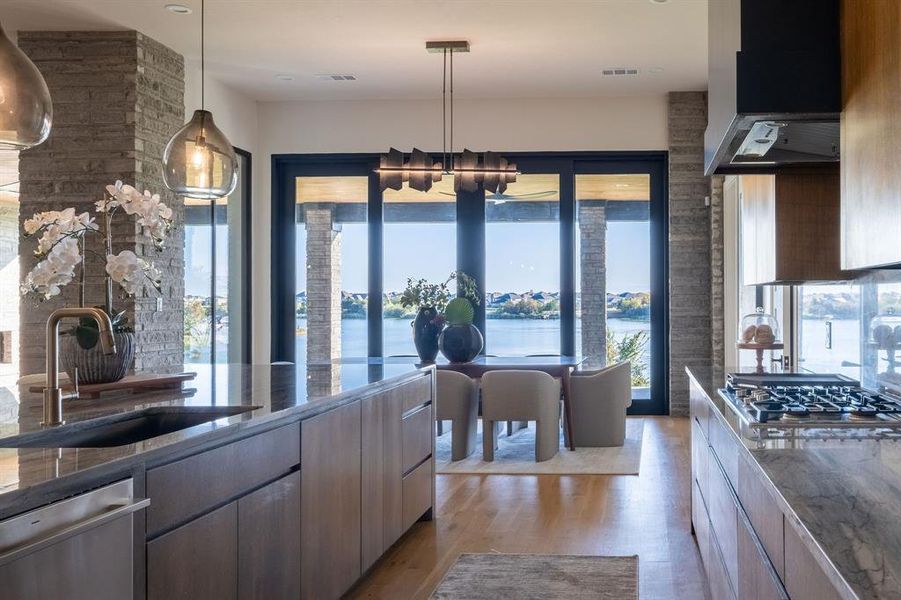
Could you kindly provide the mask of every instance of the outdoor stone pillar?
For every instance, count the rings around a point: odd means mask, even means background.
[[[327,364],[308,364],[306,368],[307,370],[307,377],[306,384],[308,397],[313,398],[325,397],[335,395],[341,393],[341,367],[340,363],[329,363]]]
[[[606,203],[602,201],[581,201],[578,208],[579,231],[581,246],[580,264],[581,268],[581,321],[582,355],[587,357],[586,364],[592,368],[606,365],[606,311],[607,307],[606,268]]]
[[[78,212],[92,211],[108,185],[120,180],[161,195],[165,203],[173,209],[176,226],[164,252],[157,252],[130,218],[117,218],[113,232],[113,252],[130,250],[153,261],[163,274],[161,309],[157,310],[158,292],[147,288],[135,298],[127,298],[115,287],[114,305],[125,312],[136,333],[135,371],[161,372],[180,370],[183,361],[184,239],[184,202],[165,188],[162,173],[162,155],[167,140],[184,123],[184,61],[181,55],[136,31],[23,31],[18,34],[18,46],[32,59],[45,78],[53,100],[53,127],[47,142],[19,154],[20,194],[19,231],[24,220],[37,212],[74,206]],[[77,305],[78,287],[74,281],[59,296],[44,302],[23,299],[20,314],[20,374],[44,372],[44,327],[49,313],[60,307]],[[90,305],[102,304],[104,297],[103,259],[90,257],[86,301]],[[33,239],[19,244],[20,275],[22,279],[35,264]]]
[[[305,212],[307,267],[307,363],[329,361],[341,357],[341,228],[335,222],[335,211],[333,205],[306,206]]]

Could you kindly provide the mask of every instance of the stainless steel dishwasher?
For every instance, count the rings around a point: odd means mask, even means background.
[[[149,505],[149,499],[137,500],[133,496],[133,479],[127,479],[35,510],[0,522],[0,599],[63,600],[121,600],[133,597],[134,546],[133,521],[135,512]]]

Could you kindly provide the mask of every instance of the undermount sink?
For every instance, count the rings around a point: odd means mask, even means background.
[[[153,407],[112,416],[87,420],[19,435],[0,440],[0,447],[13,448],[88,448],[113,447],[131,444],[220,419],[234,416],[259,408],[258,406],[177,406]]]

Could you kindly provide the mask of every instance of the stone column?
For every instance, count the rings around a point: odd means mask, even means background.
[[[711,229],[708,202],[710,183],[703,173],[704,155],[704,133],[707,121],[707,92],[673,92],[668,95],[669,176],[669,355],[670,415],[688,415],[688,381],[684,368],[691,365],[709,366],[711,361]]]
[[[105,185],[120,180],[159,194],[174,211],[177,227],[164,252],[158,254],[135,226],[133,218],[118,218],[113,231],[113,251],[131,250],[154,261],[163,273],[162,308],[157,311],[157,292],[147,289],[134,298],[126,298],[118,288],[113,303],[127,314],[136,331],[135,370],[160,372],[180,368],[183,357],[183,199],[167,191],[162,180],[162,152],[168,138],[184,123],[184,62],[180,54],[135,31],[69,32],[64,31],[38,32],[19,32],[18,45],[33,60],[46,79],[53,101],[54,115],[52,133],[46,142],[20,154],[20,223],[36,212],[73,206],[79,211],[93,211],[93,203],[102,197]],[[51,311],[64,305],[77,305],[77,284],[70,284],[61,296],[42,303],[23,301],[21,313],[20,374],[44,371],[44,322]],[[101,259],[90,257],[86,299],[89,306],[103,303],[103,271]],[[32,240],[20,245],[21,278],[34,266]]]
[[[715,176],[710,178],[710,238],[711,252],[710,256],[711,264],[710,268],[711,288],[711,360],[715,375],[719,378],[724,375],[725,357],[724,280],[724,176]]]
[[[335,222],[335,214],[334,205],[307,205],[305,212],[307,267],[307,363],[329,361],[341,357],[341,228]]]
[[[581,321],[582,355],[587,357],[586,366],[591,369],[606,365],[606,326],[607,308],[606,267],[606,201],[598,201],[581,201],[578,206],[578,219],[580,232],[581,250],[580,262],[581,272],[580,292],[581,296]]]

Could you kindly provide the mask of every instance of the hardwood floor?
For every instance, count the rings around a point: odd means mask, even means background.
[[[645,419],[640,476],[559,476],[439,475],[437,479],[437,515],[435,521],[417,524],[373,568],[349,594],[350,598],[410,599],[427,598],[460,553],[479,552],[620,555],[638,554],[641,599],[705,598],[705,580],[696,544],[690,532],[690,449],[688,418],[651,417]]]

